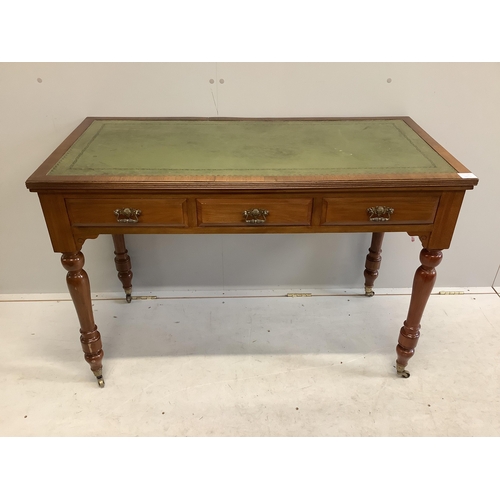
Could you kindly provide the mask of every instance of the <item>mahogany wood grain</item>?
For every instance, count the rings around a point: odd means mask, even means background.
[[[452,191],[443,193],[436,216],[433,230],[428,240],[423,242],[424,247],[446,249],[450,247],[452,238],[459,214],[465,192]]]
[[[103,352],[100,334],[95,323],[93,315],[90,290],[90,284],[87,274],[83,268],[84,264],[84,255],[80,252],[73,253],[63,253],[61,259],[63,267],[68,271],[66,279],[68,288],[74,304],[80,324],[80,339],[85,359],[89,364],[92,371],[98,379],[102,379],[102,364]]]
[[[375,192],[355,195],[343,195],[339,194],[334,197],[325,197],[323,201],[324,205],[322,221],[322,225],[350,225],[354,224],[365,225],[371,221],[366,209],[376,206],[386,206],[395,210],[388,221],[384,222],[385,225],[400,224],[424,224],[433,222],[437,207],[440,199],[439,194],[415,193],[410,192],[399,195],[389,192]]]
[[[115,250],[114,252],[115,256],[114,260],[116,269],[118,272],[118,277],[122,284],[126,295],[127,302],[130,302],[132,290],[132,282],[133,274],[131,268],[131,260],[126,247],[124,236],[123,234],[113,234],[112,236]]]
[[[394,232],[410,232],[418,236],[429,234],[433,227],[433,224],[415,225],[384,225],[382,223],[360,226],[339,225],[335,226],[289,225],[280,225],[269,226],[258,224],[247,226],[240,225],[230,226],[216,226],[190,227],[186,228],[162,226],[149,226],[125,225],[121,226],[75,227],[71,228],[75,237],[79,241],[96,238],[101,234],[289,234],[304,233],[308,234],[317,233],[353,233]]]
[[[433,288],[436,278],[436,272],[435,268],[439,265],[442,259],[442,254],[441,250],[430,250],[425,248],[420,251],[420,259],[421,265],[417,270],[414,277],[409,309],[407,317],[400,332],[397,348],[397,364],[398,372],[403,373],[403,368],[407,366],[409,360],[414,354],[420,335],[420,322],[426,305]]]
[[[208,198],[197,199],[198,222],[199,226],[249,226],[243,214],[246,211],[257,209],[267,210],[269,212],[262,226],[306,226],[311,224],[312,204],[312,198],[284,198],[255,196],[250,198],[242,197]]]
[[[186,200],[182,198],[138,198],[130,196],[119,198],[100,198],[96,199],[90,198],[67,198],[66,203],[70,220],[73,226],[121,226],[128,223],[119,222],[114,212],[115,209],[131,208],[141,210],[137,224],[147,226],[162,225],[169,226],[187,226]]]
[[[377,277],[381,262],[382,244],[384,236],[384,233],[373,233],[369,252],[366,258],[364,275],[365,279],[365,294],[369,297],[374,295],[373,289],[374,283]]]
[[[81,245],[76,242],[71,230],[71,224],[68,216],[64,196],[57,194],[39,193],[39,198],[54,252],[75,252],[81,249]]]

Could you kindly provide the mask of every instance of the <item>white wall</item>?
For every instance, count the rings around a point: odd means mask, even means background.
[[[52,250],[36,194],[29,193],[23,185],[27,177],[86,116],[216,116],[282,117],[293,116],[364,116],[409,115],[481,179],[475,190],[467,193],[451,249],[447,250],[438,272],[438,286],[491,286],[500,263],[500,215],[498,204],[500,141],[500,64],[494,63],[89,63],[0,63],[0,272],[0,293],[66,292],[65,273]],[[363,265],[369,242],[369,234],[319,235],[175,235],[128,236],[128,247],[133,260],[134,286],[141,289],[166,288],[190,289],[354,287],[363,285]],[[409,287],[417,264],[420,242],[412,242],[406,234],[388,234],[385,241],[379,287]],[[114,268],[111,236],[87,241],[83,249],[94,292],[121,290]]]

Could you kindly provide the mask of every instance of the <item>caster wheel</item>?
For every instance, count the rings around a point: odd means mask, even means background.
[[[400,365],[396,365],[397,373],[397,374],[403,378],[408,378],[410,377],[410,373],[406,370],[405,371],[405,367]]]
[[[373,297],[375,294],[375,292],[373,291],[369,292],[365,292],[365,295],[368,297]]]
[[[126,294],[126,301],[127,303],[131,303],[132,299],[132,298],[131,294]]]
[[[99,380],[98,378],[98,384],[100,388],[103,388],[105,385],[104,379],[100,378]]]

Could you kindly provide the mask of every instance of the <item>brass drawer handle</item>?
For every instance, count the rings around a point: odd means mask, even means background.
[[[261,224],[266,222],[266,218],[269,214],[269,211],[264,209],[260,209],[254,208],[256,209],[247,210],[242,213],[245,218],[245,222],[249,224]]]
[[[375,222],[384,222],[389,221],[391,216],[394,212],[394,208],[383,206],[375,206],[367,209],[370,221]]]
[[[114,214],[115,214],[117,218],[117,222],[122,223],[135,223],[139,222],[138,218],[141,214],[141,210],[130,208],[125,208],[119,209],[114,210]]]

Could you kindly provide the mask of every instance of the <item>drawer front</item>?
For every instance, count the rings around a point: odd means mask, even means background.
[[[76,198],[70,198],[65,200],[72,226],[164,226],[187,227],[186,199],[175,198],[169,199],[130,198],[110,199]]]
[[[397,195],[386,193],[368,193],[366,194],[342,196],[323,199],[322,216],[322,225],[369,225],[381,224],[386,225],[409,224],[429,224],[433,223],[440,197],[440,194],[430,194],[408,193]]]
[[[211,226],[307,226],[311,224],[312,204],[312,198],[244,198],[211,198],[197,199],[197,207],[198,225],[202,227]]]

